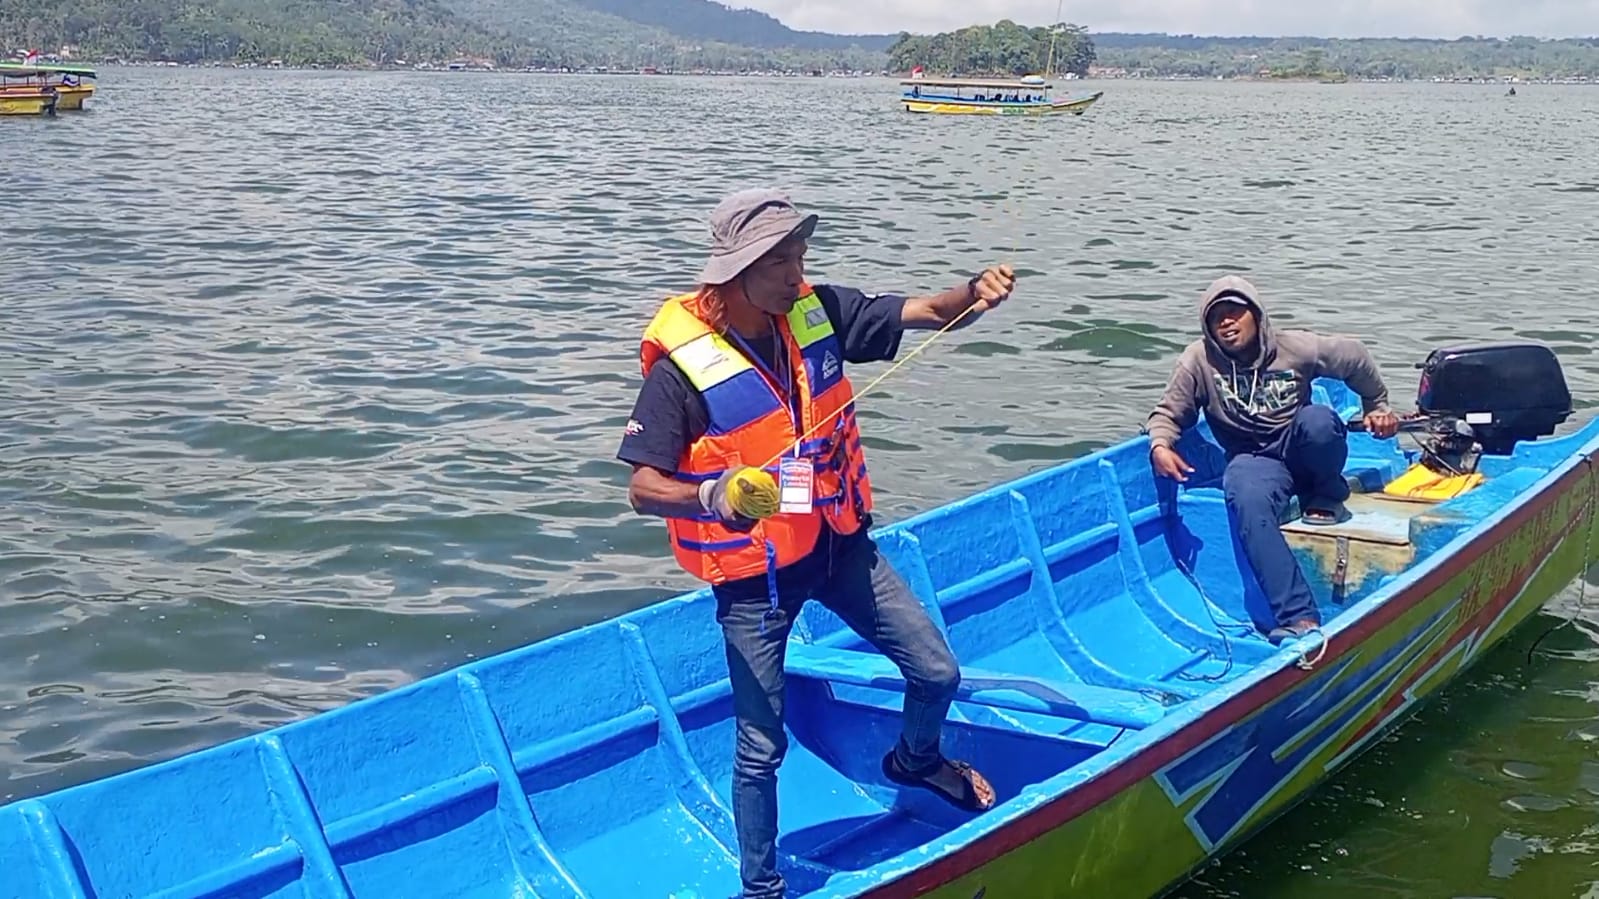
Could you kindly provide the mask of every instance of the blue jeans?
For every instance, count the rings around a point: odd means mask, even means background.
[[[776,611],[768,598],[718,601],[718,622],[723,629],[736,721],[732,808],[740,855],[744,899],[779,899],[786,888],[777,866],[777,773],[789,743],[784,729],[784,658],[792,624],[807,599],[818,600],[899,667],[906,680],[902,733],[894,750],[901,769],[920,773],[938,763],[942,724],[960,681],[959,666],[942,635],[906,584],[868,540],[851,540],[817,584],[780,595]]]
[[[1351,491],[1341,472],[1347,459],[1346,425],[1332,409],[1322,405],[1306,405],[1299,410],[1291,425],[1277,440],[1256,453],[1239,453],[1228,460],[1223,479],[1224,497],[1237,527],[1245,555],[1251,565],[1280,627],[1302,619],[1320,622],[1311,590],[1280,528],[1282,516],[1291,498],[1298,496],[1302,510],[1307,504],[1344,502]]]

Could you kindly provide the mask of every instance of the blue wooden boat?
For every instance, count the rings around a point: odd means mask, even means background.
[[[1350,433],[1351,520],[1331,527],[1283,526],[1318,590],[1325,628],[1278,648],[1261,638],[1266,606],[1240,562],[1218,486],[1222,458],[1202,425],[1179,448],[1199,471],[1185,486],[1153,478],[1141,437],[880,529],[877,539],[946,632],[965,672],[947,732],[947,750],[983,768],[1001,795],[994,810],[968,817],[927,794],[885,784],[877,760],[899,731],[900,677],[825,609],[809,605],[788,654],[791,750],[780,776],[781,857],[795,894],[810,897],[1143,897],[1158,894],[1275,817],[1455,676],[1594,560],[1599,422],[1552,437],[1572,409],[1554,355],[1536,346],[1438,351],[1427,361],[1414,433],[1385,441]],[[699,591],[430,678],[325,714],[159,764],[0,807],[0,897],[533,897],[575,899],[731,897],[738,889],[729,803],[732,727],[725,666],[709,593]],[[1447,499],[1415,488],[1419,463],[1476,469],[1452,481]],[[1315,399],[1351,416],[1359,406],[1342,384],[1317,382]]]

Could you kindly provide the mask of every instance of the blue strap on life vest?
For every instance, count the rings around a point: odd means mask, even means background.
[[[779,601],[777,583],[776,548],[770,540],[765,540],[766,566],[767,583],[770,603],[770,608],[762,615],[760,634],[765,637],[768,620],[775,618],[779,613]]]

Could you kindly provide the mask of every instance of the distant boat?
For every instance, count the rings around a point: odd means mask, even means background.
[[[978,79],[939,79],[925,77],[918,68],[911,77],[899,81],[904,88],[901,98],[905,110],[915,113],[953,115],[1046,115],[1066,113],[1080,115],[1101,97],[1103,92],[1064,98],[1053,98],[1050,93],[1052,85],[1040,76],[1030,75],[1014,80]]]
[[[1283,525],[1323,613],[1322,631],[1276,647],[1260,634],[1266,603],[1235,543],[1221,483],[1225,463],[1203,419],[1177,447],[1196,470],[1183,485],[1154,477],[1145,436],[983,490],[875,531],[884,558],[902,574],[963,666],[945,744],[992,779],[1000,804],[974,816],[886,780],[879,761],[900,730],[905,684],[896,667],[818,603],[802,610],[787,645],[789,752],[781,770],[779,860],[795,897],[846,899],[1075,897],[1138,899],[1158,895],[1257,831],[1399,725],[1422,699],[1461,675],[1594,560],[1599,418],[1563,436],[1548,436],[1573,410],[1557,357],[1541,345],[1440,349],[1424,364],[1415,417],[1404,424],[1422,451],[1350,429],[1345,474],[1357,487],[1342,525]],[[3,897],[541,897],[545,899],[721,899],[739,890],[731,794],[734,712],[714,596],[704,588],[290,724],[0,808]],[[1343,418],[1359,417],[1360,399],[1341,382],[1317,380],[1311,398]]]
[[[92,82],[96,77],[95,69],[78,66],[8,62],[0,64],[0,115],[53,115],[58,111],[82,111],[85,101],[96,91]]]

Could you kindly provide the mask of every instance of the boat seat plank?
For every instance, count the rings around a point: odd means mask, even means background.
[[[1148,696],[1132,691],[963,667],[955,701],[1134,729],[1149,727],[1165,716],[1165,707]],[[789,675],[857,686],[903,690],[904,680],[897,666],[887,657],[872,653],[793,642],[788,646],[785,670]]]
[[[1422,504],[1386,499],[1379,495],[1352,493],[1345,503],[1351,517],[1346,521],[1336,524],[1320,525],[1310,524],[1297,517],[1280,526],[1284,532],[1309,536],[1335,537],[1347,537],[1353,540],[1407,547],[1411,543],[1410,532],[1412,519],[1430,507]]]

